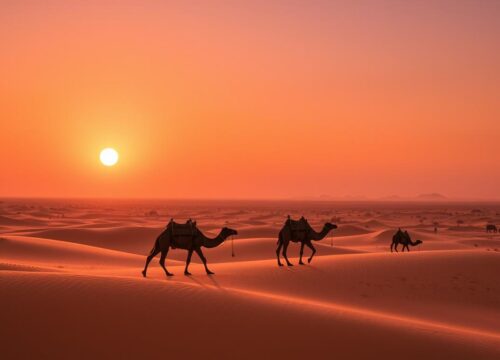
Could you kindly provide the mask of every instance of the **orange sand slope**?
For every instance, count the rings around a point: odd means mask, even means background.
[[[499,220],[496,206],[476,204],[404,204],[330,204],[238,203],[190,204],[66,202],[4,200],[0,205],[0,290],[2,358],[40,357],[45,358],[133,357],[174,356],[204,356],[210,358],[300,357],[339,358],[365,357],[408,358],[498,359],[500,355],[500,285],[500,234],[485,234],[484,225]],[[207,276],[197,258],[191,266],[192,277],[183,276],[185,251],[170,251],[166,266],[177,275],[166,279],[155,258],[145,279],[139,274],[157,234],[172,216],[179,219],[196,218],[203,231],[215,235],[222,225],[245,229],[234,241],[235,257],[231,257],[231,242],[204,251],[215,276]],[[316,229],[335,216],[340,229],[333,236],[316,243],[317,255],[310,265],[297,266],[298,245],[292,244],[288,253],[295,267],[278,267],[275,258],[276,238],[270,235],[273,229],[277,233],[288,211],[294,216],[306,215]],[[398,226],[408,229],[413,238],[423,240],[425,244],[409,253],[390,254],[390,238]],[[457,219],[463,220],[462,231],[456,224]],[[439,222],[439,231],[434,233],[434,222]],[[150,217],[149,210],[155,210],[159,215]],[[303,209],[301,214],[292,213],[295,208]]]

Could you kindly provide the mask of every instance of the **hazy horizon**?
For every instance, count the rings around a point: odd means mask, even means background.
[[[406,203],[410,202],[421,203],[434,203],[438,204],[455,203],[495,203],[500,202],[500,198],[478,197],[452,197],[434,198],[425,196],[425,194],[408,197],[393,195],[378,197],[354,196],[349,195],[341,196],[326,196],[322,195],[316,196],[288,197],[195,197],[145,197],[137,196],[133,197],[115,196],[11,196],[0,196],[0,201],[21,200],[42,200],[62,200],[60,201],[69,200],[92,200],[141,201],[176,201],[208,201],[212,202],[221,201],[238,202],[236,201],[249,202],[303,202],[342,203],[357,202],[361,203],[365,202],[396,203]]]

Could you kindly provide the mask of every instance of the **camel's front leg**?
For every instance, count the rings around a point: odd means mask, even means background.
[[[300,254],[299,263],[300,265],[304,265],[303,261],[302,260],[304,248],[305,243],[303,242],[301,242]]]
[[[398,252],[397,248],[399,243],[396,242],[394,245],[394,248],[395,252]]]
[[[207,274],[210,275],[214,274],[213,272],[208,269],[207,265],[207,261],[202,252],[201,248],[196,248],[195,250],[198,255],[202,261],[203,263]]]
[[[312,254],[311,255],[308,259],[308,263],[311,263],[312,259],[316,252],[316,249],[314,247],[311,242],[307,242],[306,245],[312,250]]]
[[[190,264],[193,251],[191,248],[188,252],[184,274],[187,275],[191,275],[191,274],[188,270],[189,264]]]

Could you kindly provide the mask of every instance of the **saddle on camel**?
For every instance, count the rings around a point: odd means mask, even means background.
[[[171,242],[171,247],[174,249],[178,247],[184,247],[181,245],[191,243],[196,235],[197,235],[198,229],[196,225],[196,221],[190,219],[185,222],[187,223],[176,223],[172,218],[168,223],[165,231],[170,234]]]
[[[288,214],[286,226],[289,230],[290,234],[290,240],[293,242],[297,242],[305,239],[306,235],[310,231],[311,227],[308,222],[303,216],[298,220],[292,220]]]

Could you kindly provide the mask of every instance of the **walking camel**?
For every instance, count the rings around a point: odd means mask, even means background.
[[[488,233],[492,232],[490,233],[498,233],[498,227],[497,229],[496,225],[491,224],[487,224],[486,227],[486,232]]]
[[[298,220],[291,220],[289,215],[287,220],[279,233],[278,242],[277,241],[278,246],[276,252],[279,267],[283,265],[280,260],[280,250],[283,248],[282,254],[285,259],[288,266],[293,266],[293,264],[288,260],[287,253],[288,246],[290,242],[301,243],[299,264],[304,265],[302,259],[304,248],[304,246],[308,246],[312,250],[312,254],[308,259],[308,263],[310,263],[316,251],[311,241],[319,241],[326,237],[330,231],[337,228],[337,225],[330,223],[325,223],[322,230],[320,232],[316,232],[309,224],[307,220],[303,217]]]
[[[142,273],[145,278],[147,274],[147,269],[150,262],[157,254],[161,252],[161,256],[159,262],[164,271],[167,276],[174,276],[167,269],[165,265],[165,261],[170,248],[175,249],[183,249],[188,251],[184,273],[186,275],[192,275],[188,270],[193,251],[197,253],[203,263],[205,270],[208,275],[215,274],[207,268],[207,261],[202,251],[201,247],[212,248],[216,247],[221,244],[229,237],[233,235],[237,235],[237,231],[226,227],[222,228],[219,234],[214,238],[210,238],[204,235],[196,226],[196,222],[189,220],[184,224],[180,224],[176,223],[171,220],[164,231],[158,236],[150,253],[147,257],[144,269]]]
[[[396,252],[398,252],[397,247],[400,244],[404,245],[403,246],[402,252],[404,252],[405,247],[409,253],[410,249],[409,251],[409,245],[414,246],[424,243],[420,240],[416,240],[415,242],[412,241],[410,236],[408,232],[406,231],[403,232],[400,228],[398,230],[394,236],[393,235],[391,246],[391,252],[393,252],[393,247]]]

